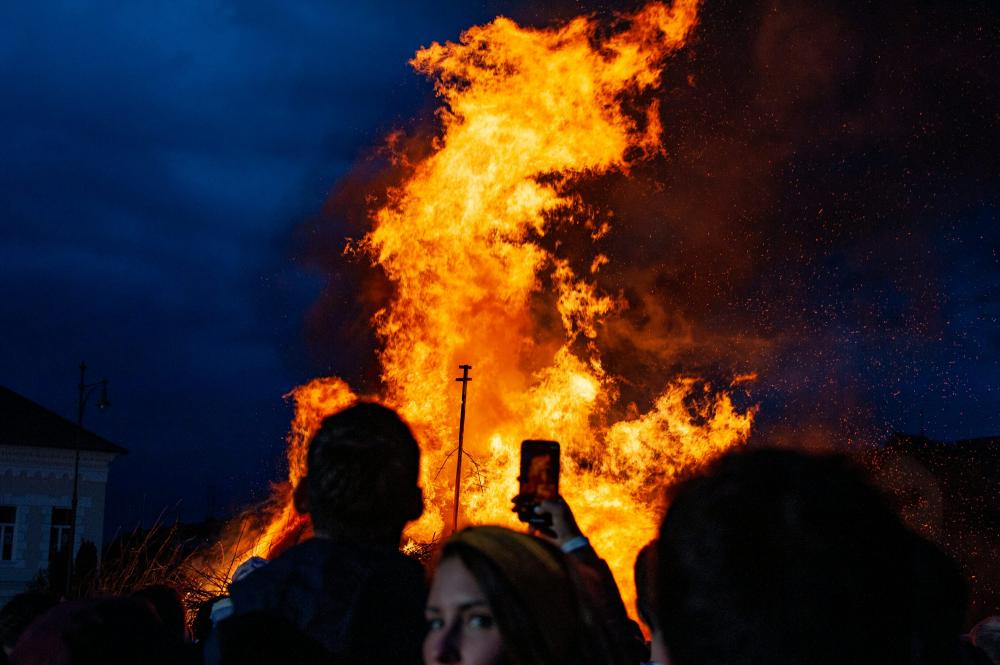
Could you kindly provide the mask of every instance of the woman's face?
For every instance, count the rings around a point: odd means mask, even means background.
[[[499,663],[502,650],[502,640],[490,607],[473,576],[457,557],[449,557],[440,562],[432,582],[425,614],[428,626],[428,632],[423,645],[424,665],[447,664],[476,665],[495,665]]]

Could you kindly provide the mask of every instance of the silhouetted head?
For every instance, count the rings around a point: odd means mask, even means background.
[[[0,610],[0,647],[8,653],[12,650],[24,630],[36,619],[58,603],[58,599],[55,595],[44,592],[24,592],[13,597]]]
[[[220,660],[220,665],[276,665],[293,663],[297,665],[326,665],[335,662],[330,654],[321,645],[280,616],[262,611],[256,611],[243,614],[237,614],[219,623],[217,632]]]
[[[991,660],[994,665],[1000,665],[1000,616],[991,616],[979,622],[971,631],[970,636],[973,644],[981,650]]]
[[[326,418],[310,443],[307,455],[307,473],[294,492],[297,510],[310,513],[316,535],[398,543],[404,524],[420,516],[423,509],[422,493],[419,487],[420,449],[408,425],[392,410],[377,404],[361,402]]]
[[[147,603],[133,598],[114,598],[98,601],[65,602],[54,607],[32,624],[25,632],[11,655],[13,665],[49,665],[53,663],[66,663],[74,665],[133,665],[137,663],[152,665],[178,665],[187,659],[184,644],[167,630]]]
[[[909,662],[915,627],[910,605],[914,589],[912,537],[864,474],[844,457],[811,455],[781,450],[744,450],[725,455],[703,473],[680,486],[662,523],[657,546],[657,619],[672,665],[762,664],[775,665],[847,663],[881,665]]]

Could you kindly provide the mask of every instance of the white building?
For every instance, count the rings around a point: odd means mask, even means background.
[[[49,560],[67,547],[69,538],[76,438],[79,431],[75,424],[32,401],[4,387],[0,387],[0,606],[25,588],[40,572],[48,570]],[[73,553],[84,540],[92,541],[101,552],[105,504],[105,493],[110,463],[126,450],[84,429],[80,434],[80,467],[77,529]]]

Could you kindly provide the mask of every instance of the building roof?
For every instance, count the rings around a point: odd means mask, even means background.
[[[76,424],[27,398],[5,387],[0,386],[0,445],[74,450],[76,445],[77,428]],[[127,450],[85,429],[80,434],[80,450],[102,452],[117,454],[126,454]]]

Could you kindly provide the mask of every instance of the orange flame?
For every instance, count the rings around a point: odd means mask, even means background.
[[[462,480],[461,522],[518,525],[509,504],[517,489],[519,441],[528,437],[560,440],[563,452],[563,492],[599,553],[607,558],[628,600],[633,600],[632,565],[637,551],[655,535],[662,486],[686,470],[747,439],[754,413],[738,411],[728,395],[687,376],[669,380],[649,412],[609,423],[621,380],[605,371],[597,344],[604,322],[626,307],[620,296],[605,293],[571,266],[582,262],[595,274],[610,260],[607,256],[564,257],[540,243],[556,222],[587,225],[596,239],[610,229],[592,218],[569,188],[576,176],[628,169],[630,161],[662,150],[658,108],[654,100],[640,114],[624,112],[622,99],[657,87],[664,59],[683,44],[697,20],[697,0],[678,0],[671,8],[656,2],[623,20],[624,29],[601,40],[596,20],[584,16],[552,29],[528,29],[504,18],[465,31],[458,43],[434,44],[418,52],[410,64],[431,78],[444,105],[437,111],[442,131],[433,151],[374,214],[369,233],[348,248],[378,264],[396,287],[394,301],[374,316],[385,392],[379,399],[397,408],[414,427],[423,445],[423,483],[428,510],[405,534],[411,543],[435,541],[450,529],[458,402],[457,365],[473,364],[465,441],[474,463]],[[289,443],[290,484],[302,477],[305,444],[323,416],[356,398],[340,379],[321,379],[294,390],[297,412]],[[255,550],[263,554],[301,521],[286,502]],[[555,311],[539,317],[539,299],[551,287]]]

